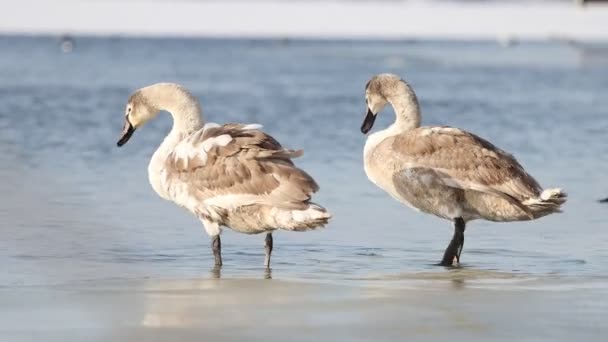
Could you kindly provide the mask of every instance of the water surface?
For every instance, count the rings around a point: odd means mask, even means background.
[[[0,260],[3,266],[0,281],[5,302],[42,289],[67,289],[70,300],[79,301],[77,288],[91,289],[115,282],[138,285],[120,287],[129,294],[144,291],[146,282],[215,281],[209,241],[200,223],[190,214],[155,195],[147,181],[147,161],[171,126],[168,114],[137,131],[129,143],[120,149],[114,147],[121,127],[125,102],[132,90],[159,81],[181,82],[200,98],[207,121],[259,123],[286,146],[305,149],[305,155],[296,162],[316,178],[322,189],[314,199],[335,214],[327,229],[304,233],[276,232],[271,275],[263,271],[263,236],[246,236],[227,231],[222,235],[224,263],[221,280],[265,279],[343,287],[419,288],[456,281],[507,291],[513,282],[524,281],[523,296],[505,295],[504,300],[525,303],[537,293],[543,293],[538,299],[558,311],[569,308],[545,292],[558,288],[576,301],[584,318],[608,313],[605,303],[608,284],[608,206],[596,201],[607,196],[608,146],[605,139],[608,128],[608,59],[601,48],[586,49],[561,43],[523,43],[505,49],[492,42],[447,43],[441,42],[290,41],[192,40],[166,39],[76,38],[74,52],[62,54],[56,38],[0,37],[0,194]],[[362,167],[362,151],[365,139],[359,130],[364,111],[364,85],[371,75],[381,72],[396,72],[410,82],[420,98],[424,125],[450,125],[472,131],[513,154],[543,186],[565,188],[570,196],[562,214],[524,223],[473,222],[468,226],[462,259],[465,269],[449,271],[435,266],[453,233],[449,222],[415,212],[397,203],[367,180]],[[375,130],[388,126],[394,116],[388,108],[376,122]],[[494,300],[476,292],[470,292],[472,302]],[[590,292],[598,302],[588,307]],[[489,305],[483,313],[498,309]]]

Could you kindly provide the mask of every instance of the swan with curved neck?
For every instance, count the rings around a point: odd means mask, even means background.
[[[202,128],[204,121],[200,103],[188,90],[178,84],[170,83],[159,83],[139,89],[129,97],[125,112],[125,121],[122,135],[117,144],[120,148],[130,139],[135,130],[157,116],[160,111],[166,111],[173,117],[172,129],[152,156],[148,168],[148,175],[150,183],[154,190],[164,199],[170,200],[168,190],[162,184],[160,179],[164,162],[169,154],[182,139],[189,134]]]
[[[369,179],[397,200],[417,210],[450,220],[454,225],[454,235],[444,254],[440,264],[446,266],[459,264],[464,240],[464,232],[467,221],[482,219],[498,222],[532,220],[560,211],[560,207],[566,200],[566,194],[559,189],[542,189],[536,180],[526,172],[514,157],[474,134],[453,127],[424,127],[420,125],[421,118],[420,107],[416,96],[410,85],[395,74],[380,74],[373,77],[366,85],[365,95],[367,110],[361,129],[364,134],[369,133],[377,116],[387,104],[392,104],[396,117],[395,122],[386,129],[373,133],[368,137],[364,151],[364,168]]]
[[[301,155],[301,151],[295,151],[283,148],[275,139],[259,130],[259,125],[224,124],[204,124],[203,117],[199,101],[184,87],[171,83],[158,83],[138,90],[131,95],[126,106],[124,127],[117,145],[122,146],[131,138],[134,132],[163,111],[169,112],[173,118],[172,129],[152,156],[148,169],[150,183],[159,196],[189,210],[201,220],[207,232],[212,238],[212,246],[216,266],[222,266],[220,234],[223,226],[248,234],[266,233],[265,246],[265,266],[269,266],[273,243],[272,232],[277,229],[303,231],[324,226],[331,216],[324,208],[310,201],[312,194],[318,190],[316,182],[305,172],[295,166],[291,159]]]

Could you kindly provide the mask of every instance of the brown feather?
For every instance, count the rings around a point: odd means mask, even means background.
[[[525,171],[513,156],[496,147],[489,142],[473,134],[455,128],[445,127],[421,127],[387,139],[382,144],[391,144],[394,152],[400,151],[409,162],[417,167],[430,168],[445,174],[453,180],[469,184],[478,185],[490,192],[496,194],[502,194],[511,202],[519,202],[529,198],[534,198],[539,196],[541,188],[537,181]],[[407,146],[407,149],[399,148],[399,146]]]
[[[187,182],[190,188],[196,189],[196,195],[199,201],[218,196],[233,194],[259,195],[260,203],[286,208],[302,209],[306,207],[311,195],[318,190],[318,186],[311,176],[295,166],[291,159],[300,155],[302,152],[285,149],[272,137],[257,129],[245,129],[246,126],[237,124],[227,124],[222,126],[209,128],[192,133],[183,143],[191,144],[196,150],[203,151],[203,142],[228,134],[232,140],[225,146],[214,145],[206,154],[206,161],[202,157],[203,153],[193,156],[180,156],[174,152],[167,158],[165,167],[168,177],[174,177],[171,181]]]

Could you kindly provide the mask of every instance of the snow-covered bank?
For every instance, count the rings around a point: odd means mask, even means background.
[[[608,5],[598,5],[578,7],[571,3],[515,3],[510,4],[490,3],[430,3],[389,1],[375,2],[332,2],[318,1],[310,2],[246,1],[172,2],[128,0],[124,1],[28,0],[0,0],[0,33],[51,34],[139,35],[154,36],[256,37],[357,38],[480,39],[536,39],[559,38],[594,41],[608,41]]]

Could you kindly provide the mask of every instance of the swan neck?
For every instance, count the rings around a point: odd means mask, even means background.
[[[171,130],[160,145],[155,154],[153,159],[164,160],[169,153],[180,141],[193,132],[202,128],[204,121],[199,101],[187,91],[175,91],[164,97],[159,97],[156,104],[158,109],[170,113],[173,119],[173,125]]]
[[[387,98],[388,102],[392,105],[396,116],[396,120],[392,126],[393,129],[400,131],[406,131],[420,127],[421,121],[420,109],[418,101],[415,94],[413,93],[407,93]]]
[[[197,98],[192,95],[188,90],[179,85],[170,83],[160,83],[141,90],[147,102],[154,108],[155,112],[164,111],[169,112],[173,119],[173,127],[172,131],[183,132],[192,132],[201,128],[204,121],[200,103]]]
[[[191,133],[203,127],[203,118],[199,103],[197,101],[193,103],[185,103],[174,106],[166,106],[161,109],[170,113],[173,119],[173,124],[171,133],[177,134],[178,133]]]

